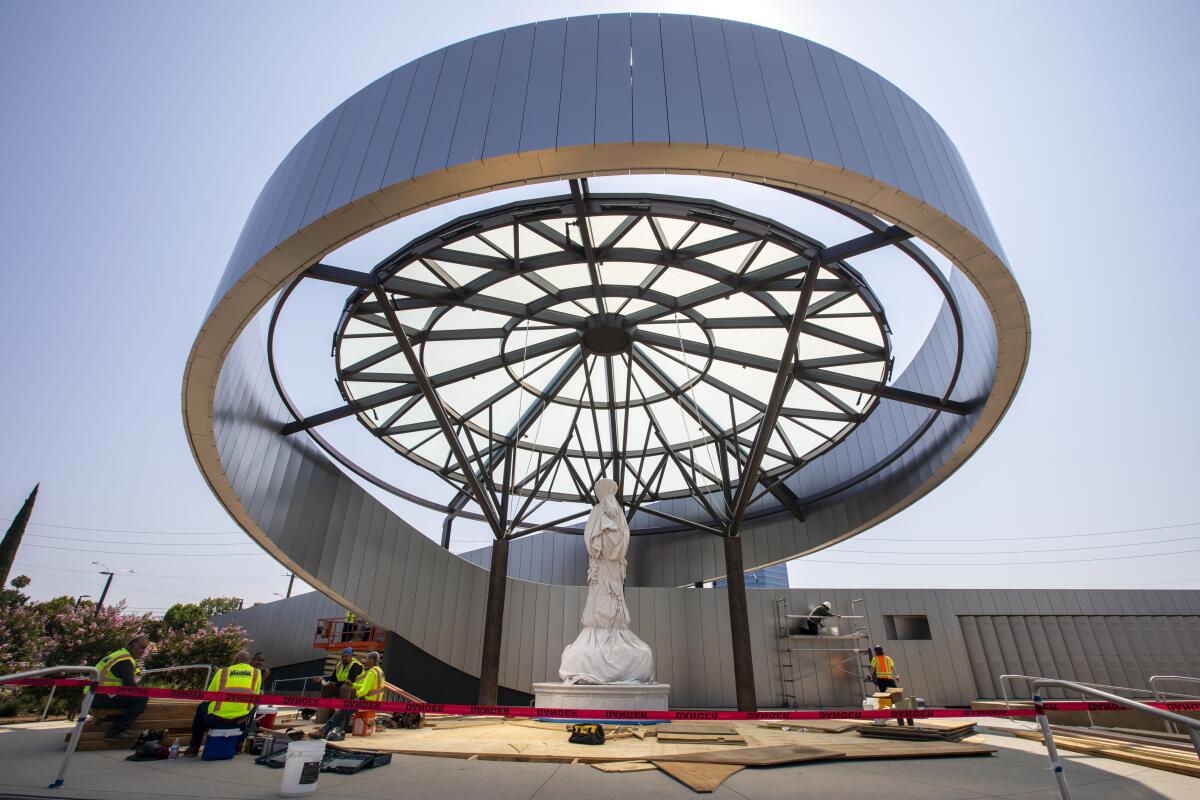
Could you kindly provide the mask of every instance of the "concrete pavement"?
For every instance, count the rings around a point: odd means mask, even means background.
[[[860,799],[885,796],[892,800],[955,800],[959,798],[1018,798],[1022,800],[1054,800],[1059,797],[1041,745],[1004,735],[999,732],[986,734],[987,743],[1002,748],[996,755],[984,757],[845,762],[744,770],[728,779],[711,797],[732,800],[777,800],[781,798]],[[63,722],[0,727],[0,798],[27,797],[109,800],[224,798],[243,800],[278,797],[282,772],[255,765],[248,755],[224,762],[191,761],[125,762],[126,750],[77,753],[63,789],[47,790],[62,755]],[[661,772],[609,774],[581,765],[478,761],[397,755],[390,766],[349,776],[322,774],[315,797],[333,800],[372,798],[447,800],[460,797],[493,800],[548,800],[565,796],[578,800],[610,800],[614,797],[694,798],[698,795]],[[1067,774],[1075,800],[1180,800],[1200,796],[1200,779],[1064,752]]]

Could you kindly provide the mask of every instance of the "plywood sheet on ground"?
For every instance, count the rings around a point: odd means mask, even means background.
[[[671,761],[654,761],[654,765],[673,778],[697,792],[704,793],[712,792],[722,784],[727,778],[743,769],[740,765],[717,764]]]
[[[657,769],[655,765],[647,761],[638,760],[634,761],[623,761],[617,762],[595,763],[591,764],[592,767],[604,772],[615,772],[619,773],[630,772],[649,771]]]
[[[836,734],[854,730],[863,724],[855,721],[837,720],[770,720],[757,724],[762,728],[793,731],[817,731]]]
[[[688,754],[673,757],[674,761],[681,762],[749,766],[772,766],[813,761],[832,760],[843,757],[841,752],[802,745],[779,745],[773,746]],[[651,759],[657,763],[658,759]]]
[[[738,735],[738,730],[732,723],[726,722],[698,721],[678,721],[656,726],[658,733],[704,735]]]
[[[666,732],[660,730],[657,734],[658,742],[665,742],[705,744],[747,745],[746,739],[733,732],[726,734],[697,734]]]

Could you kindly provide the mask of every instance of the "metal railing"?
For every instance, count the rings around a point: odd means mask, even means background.
[[[139,675],[144,675],[175,671],[195,669],[203,669],[207,670],[204,685],[206,689],[210,682],[213,668],[211,664],[195,664],[189,665],[165,667],[139,671]],[[46,721],[55,693],[56,687],[52,686],[39,721]]]
[[[1200,721],[1167,710],[1159,709],[1141,702],[1109,693],[1081,683],[1056,679],[1039,678],[1033,681],[1033,700],[1037,714],[1037,719],[1046,746],[1051,768],[1054,773],[1062,800],[1071,800],[1070,792],[1063,769],[1053,738],[1053,733],[1042,704],[1042,698],[1038,692],[1043,687],[1056,687],[1096,697],[1108,702],[1151,715],[1186,727],[1192,743],[1200,759]]]
[[[1200,678],[1188,676],[1164,675],[1156,675],[1149,678],[1149,684],[1156,700],[1160,702],[1166,701],[1167,695],[1178,698],[1198,699],[1200,695],[1174,692],[1163,692],[1156,687],[1156,681],[1169,681],[1181,683],[1189,683],[1200,684]],[[1168,731],[1179,733],[1178,727],[1169,721],[1165,723]]]
[[[302,687],[300,692],[301,696],[306,696],[308,689],[308,681],[323,679],[323,675],[312,676],[288,678],[273,680],[270,688],[273,693],[279,684],[297,681],[303,681]]]
[[[1010,700],[1008,693],[1008,680],[1026,680],[1031,682],[1044,679],[1039,676],[1034,676],[1014,674],[999,675],[999,680],[1006,709],[1011,711]],[[1083,682],[1077,682],[1083,685],[1103,689],[1115,689],[1146,694],[1152,694],[1151,690],[1120,686]],[[1089,709],[1087,712],[1090,728],[1095,726],[1094,720]]]
[[[64,756],[54,781],[47,788],[51,789],[60,788],[65,785],[65,777],[81,736],[96,694],[95,692],[85,692],[83,697],[76,723],[70,736]],[[99,671],[94,667],[72,666],[59,666],[43,668],[0,676],[0,683],[7,681],[39,677],[64,673],[80,673],[90,678],[93,683],[99,683]]]

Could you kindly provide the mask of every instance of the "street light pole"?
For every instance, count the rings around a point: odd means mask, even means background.
[[[106,575],[108,576],[105,582],[102,592],[94,610],[93,617],[97,616],[102,607],[112,581],[114,576],[114,572],[101,572],[100,574]]]

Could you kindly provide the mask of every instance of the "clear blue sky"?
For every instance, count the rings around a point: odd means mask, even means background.
[[[1195,483],[1197,363],[1192,343],[1199,278],[1193,233],[1200,224],[1200,164],[1194,150],[1200,119],[1200,66],[1192,38],[1200,26],[1200,6],[1193,3],[674,2],[238,3],[18,3],[0,2],[0,231],[4,245],[0,364],[0,517],[11,517],[35,481],[43,484],[34,522],[16,563],[34,579],[34,596],[100,591],[92,559],[137,572],[114,583],[114,598],[148,610],[214,593],[267,601],[286,588],[285,571],[241,535],[163,536],[46,527],[148,531],[235,532],[235,528],[200,478],[184,439],[178,402],[187,351],[253,199],[283,155],[329,109],[379,75],[444,44],[511,24],[596,11],[659,10],[733,17],[801,34],[857,59],[902,87],[938,119],[961,150],[1026,294],[1033,321],[1033,355],[1021,394],[996,434],[959,473],[909,510],[857,539],[790,566],[796,585],[1197,588],[1200,525],[1104,536],[1052,537],[1200,523]],[[326,344],[331,321],[315,324]]]

